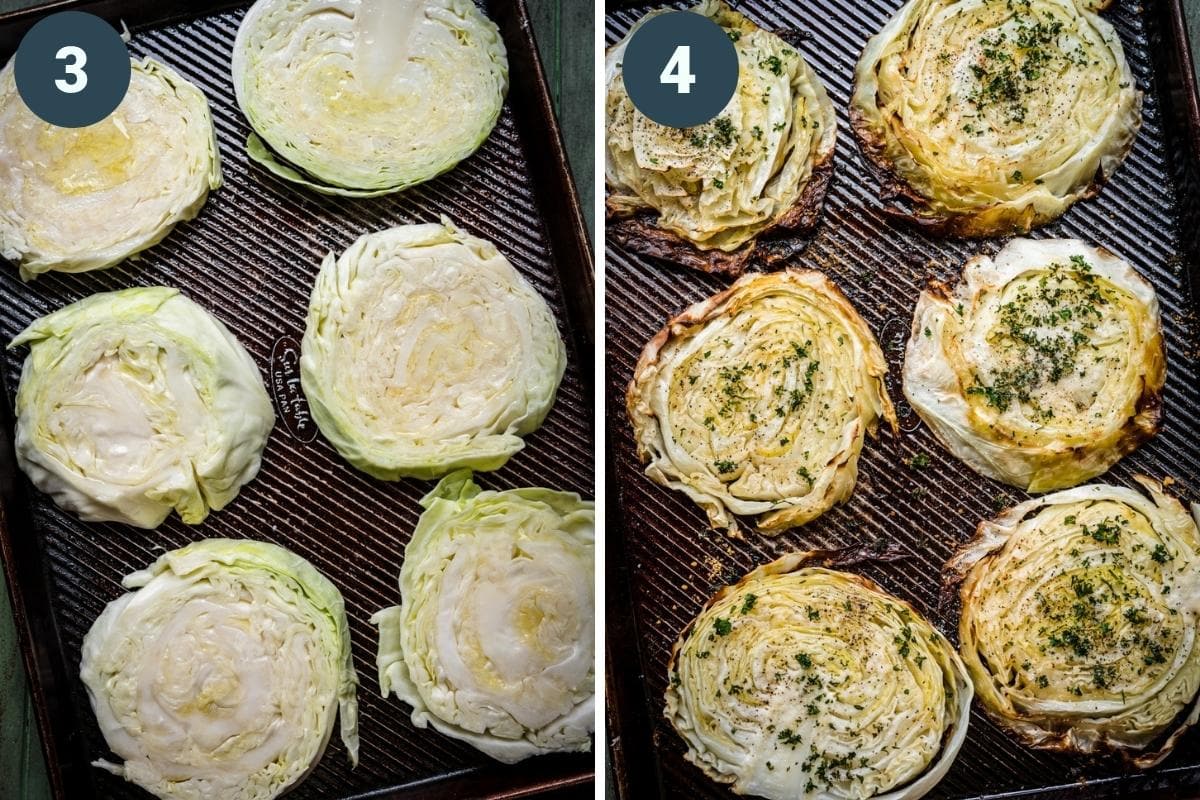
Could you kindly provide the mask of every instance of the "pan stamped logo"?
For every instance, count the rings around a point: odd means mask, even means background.
[[[304,443],[312,442],[316,438],[317,428],[302,390],[300,376],[300,362],[301,348],[296,339],[285,335],[274,343],[270,360],[271,387],[275,404],[287,430],[292,437]]]

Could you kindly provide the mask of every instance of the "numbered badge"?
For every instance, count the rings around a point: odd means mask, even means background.
[[[735,46],[724,29],[707,17],[687,11],[671,11],[650,17],[636,29],[626,46],[621,69],[627,93],[637,110],[659,124],[677,128],[687,128],[709,122],[724,109],[736,90],[739,72],[739,64]]]
[[[15,57],[14,74],[17,90],[28,108],[42,120],[60,127],[77,128],[97,123],[111,114],[123,100],[129,85],[131,73],[130,57],[124,42],[113,27],[96,15],[68,10],[46,17],[33,26],[21,41]]]

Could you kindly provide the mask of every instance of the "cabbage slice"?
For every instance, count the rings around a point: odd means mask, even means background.
[[[687,746],[686,759],[735,792],[775,800],[913,800],[929,792],[949,770],[966,736],[973,690],[965,667],[948,641],[910,605],[889,595],[864,577],[817,566],[824,554],[795,552],[756,569],[734,585],[721,588],[680,637],[671,653],[665,715]]]
[[[789,269],[778,273],[745,275],[729,288],[691,307],[671,320],[644,348],[627,393],[627,410],[647,476],[656,482],[684,493],[704,509],[712,526],[737,534],[735,515],[755,515],[758,532],[771,535],[809,522],[850,496],[856,483],[858,458],[867,435],[875,436],[881,418],[896,431],[896,416],[883,380],[888,367],[871,329],[829,277],[815,271]]]
[[[1161,399],[1166,369],[1158,301],[1153,287],[1127,262],[1106,249],[1075,240],[1016,240],[992,257],[981,255],[968,261],[955,288],[933,281],[917,302],[903,371],[904,393],[915,410],[954,454],[983,475],[1035,492],[1071,487],[1099,475],[1158,432],[1162,417]]]
[[[1185,731],[1200,720],[1200,644],[1197,640],[1197,614],[1200,607],[1200,538],[1193,505],[1191,514],[1156,481],[1137,475],[1142,491],[1095,483],[1021,503],[979,526],[977,535],[946,566],[961,585],[960,649],[983,705],[992,718],[1032,747],[1087,753],[1119,752],[1137,767],[1146,768],[1162,762]]]
[[[536,488],[483,492],[465,470],[448,475],[420,502],[425,510],[407,548],[400,575],[401,605],[379,611],[370,621],[379,627],[379,680],[385,698],[391,692],[413,707],[412,722],[464,741],[502,762],[513,763],[533,755],[559,751],[589,751],[594,721],[594,506],[575,494]]]
[[[888,210],[934,232],[958,236],[990,236],[1026,232],[1058,217],[1077,200],[1095,195],[1130,151],[1141,123],[1142,98],[1114,27],[1094,12],[1101,3],[1073,0],[909,0],[868,43],[858,63],[850,111],[851,124],[865,155],[880,175],[885,200],[897,200]]]
[[[110,267],[162,240],[178,222],[196,217],[211,190],[221,186],[221,168],[209,106],[203,92],[166,66],[148,58],[133,62],[129,89],[119,107],[103,121],[78,129],[55,127],[39,119],[25,106],[16,89],[11,61],[0,73],[0,255],[17,263],[25,280],[48,271],[80,272]]]
[[[773,231],[801,232],[815,226],[832,169],[836,137],[836,113],[822,82],[793,44],[758,26],[720,0],[704,0],[690,10],[713,20],[733,38],[739,64],[739,86],[725,108],[711,122],[683,130],[655,123],[636,109],[626,91],[621,67],[627,43],[641,24],[664,11],[650,12],[624,37],[606,55],[606,152],[605,175],[610,228],[625,246],[710,271],[739,272],[754,248],[755,238]]]
[[[307,561],[277,545],[247,540],[208,539],[164,554],[147,569],[127,575],[123,585],[132,590],[109,604],[85,636],[80,671],[105,740],[123,763],[94,762],[165,800],[269,800],[304,778],[322,756],[340,711],[340,735],[354,764],[358,754],[356,675],[352,663],[348,623],[340,591]]]
[[[318,0],[258,0],[240,25],[232,57],[233,81],[238,104],[254,130],[247,144],[249,156],[280,177],[325,194],[367,197],[399,191],[451,169],[480,146],[497,122],[507,87],[507,55],[497,27],[470,0],[344,0],[335,4]]]
[[[302,349],[301,382],[320,430],[350,463],[376,477],[391,480],[404,476],[435,478],[459,468],[496,470],[525,445],[521,437],[537,429],[551,408],[565,368],[565,348],[547,303],[490,242],[462,232],[445,219],[441,224],[409,225],[363,236],[338,257],[327,255],[312,292]]]
[[[37,320],[13,340],[11,347],[30,344],[16,398],[16,452],[19,464],[37,488],[51,495],[59,506],[89,521],[115,521],[154,529],[174,510],[189,524],[200,524],[211,510],[224,508],[259,471],[263,448],[274,423],[274,412],[254,360],[221,322],[173,288],[151,287],[96,294]]]

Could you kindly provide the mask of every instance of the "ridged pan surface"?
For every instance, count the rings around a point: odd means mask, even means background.
[[[77,674],[82,638],[105,605],[123,593],[120,578],[151,563],[162,552],[205,537],[254,538],[278,543],[308,559],[340,588],[346,600],[359,683],[361,751],[359,767],[351,769],[336,735],[316,770],[288,797],[303,800],[342,798],[450,775],[465,777],[496,764],[469,746],[411,724],[407,705],[380,697],[375,664],[377,637],[369,615],[400,600],[397,580],[404,549],[418,517],[418,502],[434,482],[376,480],[350,467],[314,429],[299,391],[296,361],[311,287],[325,253],[342,251],[360,235],[398,224],[436,221],[443,214],[469,232],[490,239],[552,305],[568,348],[569,366],[548,420],[502,470],[475,476],[485,488],[544,486],[594,496],[591,392],[585,392],[564,299],[569,282],[554,264],[514,112],[508,103],[495,130],[478,152],[447,174],[410,191],[375,200],[330,199],[287,185],[247,160],[243,146],[250,128],[236,106],[230,74],[231,50],[243,9],[134,32],[130,52],[160,58],[204,91],[212,108],[226,180],[194,221],[183,224],[140,259],[108,270],[75,276],[49,274],[23,285],[10,266],[0,270],[0,337],[5,343],[35,318],[96,292],[146,285],[173,285],[224,321],[254,357],[277,404],[277,422],[265,452],[261,472],[224,511],[213,513],[202,526],[189,527],[173,517],[154,532],[110,524],[84,524],[56,508],[48,497],[26,487],[35,529],[12,534],[42,536],[48,560],[54,614],[72,681],[69,700],[77,715],[86,759],[109,755]],[[510,777],[527,785],[590,771],[590,755],[542,758],[511,769]],[[90,769],[94,796],[144,800],[144,791],[98,769]],[[15,394],[25,348],[4,355],[4,385],[10,404]],[[418,788],[397,796],[428,797]]]
[[[623,531],[610,535],[609,564],[625,562],[644,679],[644,698],[664,797],[702,799],[733,796],[683,759],[684,746],[662,714],[670,647],[716,589],[788,551],[895,542],[907,556],[899,562],[863,566],[861,571],[923,610],[956,643],[958,603],[939,605],[940,569],[957,545],[972,536],[979,522],[1028,495],[977,475],[943,449],[904,403],[898,380],[913,309],[927,276],[956,281],[961,264],[976,251],[996,252],[1002,241],[936,240],[882,214],[877,183],[866,169],[850,130],[846,113],[857,59],[867,41],[901,5],[900,0],[807,0],[803,2],[734,2],[734,6],[767,30],[801,32],[798,49],[823,80],[838,111],[836,165],[821,224],[807,249],[789,264],[825,271],[846,292],[879,338],[889,361],[889,390],[901,416],[903,434],[865,443],[853,498],[808,525],[770,539],[748,531],[740,542],[706,529],[705,514],[682,494],[650,482],[636,457],[630,425],[624,413],[624,393],[642,347],[672,315],[728,285],[728,281],[628,252],[609,240],[606,265],[606,335],[608,420]],[[1117,2],[1104,16],[1115,24],[1144,97],[1144,123],[1129,157],[1097,199],[1078,203],[1058,222],[1036,232],[1035,237],[1076,237],[1102,244],[1124,256],[1155,285],[1162,305],[1169,366],[1163,432],[1100,479],[1128,486],[1134,473],[1176,478],[1172,489],[1186,500],[1200,499],[1200,448],[1194,308],[1180,232],[1180,214],[1150,43],[1155,22],[1138,3]],[[1121,764],[1027,750],[990,721],[975,704],[968,738],[949,774],[929,798],[969,798],[1068,787],[1075,797],[1081,779],[1106,796],[1119,796],[1127,785],[1146,788],[1149,782],[1126,783]],[[1200,786],[1200,732],[1193,730],[1155,774],[1154,786]],[[643,13],[662,4],[623,5],[606,13],[607,44],[615,43]],[[638,731],[624,730],[618,751],[639,748]],[[904,461],[923,452],[932,462],[924,469],[909,468]]]

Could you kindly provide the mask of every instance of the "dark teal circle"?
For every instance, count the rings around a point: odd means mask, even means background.
[[[15,55],[14,78],[18,92],[28,108],[42,120],[58,127],[77,128],[96,123],[108,117],[124,99],[131,78],[131,62],[125,43],[115,29],[101,18],[85,12],[66,11],[53,14],[39,21],[24,36]],[[57,58],[60,49],[71,46],[77,47],[85,53],[81,69],[87,78],[81,90],[73,93],[62,90],[56,82],[75,83],[81,81],[66,70],[77,58]]]
[[[676,128],[687,128],[709,122],[723,110],[736,90],[739,73],[737,52],[727,32],[710,18],[689,11],[670,11],[650,18],[636,29],[626,45],[622,60],[621,69],[626,91],[637,110],[657,123]],[[661,75],[680,45],[690,47],[690,72],[696,79],[688,93],[680,93],[676,84],[662,82]]]

